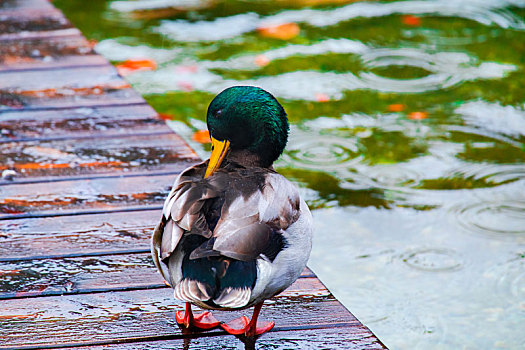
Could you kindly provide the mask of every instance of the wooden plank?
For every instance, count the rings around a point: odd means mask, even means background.
[[[133,90],[128,83],[121,78],[113,66],[104,66],[35,71],[5,72],[0,72],[0,110],[40,109],[99,106],[121,104],[145,103],[142,97]]]
[[[80,66],[108,65],[108,61],[101,56],[94,53],[89,43],[79,34],[74,35],[33,39],[25,39],[15,38],[11,41],[6,41],[9,35],[0,35],[0,42],[4,37],[4,41],[0,46],[0,72],[7,71],[30,70],[57,68],[64,68]]]
[[[163,280],[153,265],[151,257],[149,253],[141,254],[113,255],[93,257],[57,259],[42,259],[30,261],[5,262],[0,264],[0,299],[25,296],[44,295],[57,295],[75,293],[79,291],[90,292],[97,290],[105,290],[134,289],[154,287],[165,287]]]
[[[52,37],[80,35],[80,31],[72,26],[70,22],[63,16],[62,12],[55,8],[47,0],[20,0],[2,1],[0,4],[0,41],[9,41],[25,39],[43,39]]]
[[[125,178],[106,178],[91,180],[66,181],[55,183],[16,184],[0,187],[0,219],[6,219],[15,218],[17,213],[38,214],[49,216],[56,214],[69,215],[75,215],[90,212],[94,209],[105,211],[118,210],[140,206],[144,209],[148,206],[161,206],[170,189],[175,177],[174,175],[162,175],[160,176],[145,176]]]
[[[160,216],[160,211],[148,210],[129,213],[113,213],[107,214],[70,216],[47,218],[37,218],[22,220],[6,220],[0,221],[0,262],[9,259],[22,259],[27,257],[34,259],[47,256],[82,255],[91,255],[130,250],[149,250],[150,234]]]
[[[0,142],[5,142],[25,140],[76,138],[97,135],[101,136],[135,134],[141,132],[145,133],[166,132],[171,130],[150,106],[146,104],[140,105],[84,108],[74,108],[50,111],[8,111],[0,112]]]
[[[63,176],[112,173],[110,174],[129,174],[135,171],[158,171],[162,170],[179,171],[198,160],[197,156],[178,135],[166,130],[157,134],[132,134],[115,137],[111,135],[104,137],[92,138],[94,137],[61,140],[12,142],[0,143],[0,171],[7,169],[12,169],[17,172],[16,179],[53,176],[57,178]]]
[[[135,254],[125,254],[69,258],[23,260],[7,262],[3,261],[0,266],[0,299],[54,295],[101,292],[121,290],[147,289],[154,288],[167,288],[152,261],[149,250],[147,253]],[[312,277],[311,271],[305,270],[303,277],[312,279],[296,283],[292,290],[298,291],[298,288],[309,289],[323,287],[316,277]],[[143,233],[144,238],[151,236],[151,231]],[[289,290],[288,295],[293,292]]]
[[[11,10],[22,10],[25,12],[40,12],[46,10],[51,10],[55,9],[51,3],[46,0],[9,0],[0,2],[0,16],[7,12]]]
[[[28,8],[0,9],[0,17],[2,20],[0,23],[0,40],[5,37],[23,37],[29,33],[34,32],[46,32],[67,29],[71,29],[72,27],[71,23],[66,19],[60,11],[52,7],[48,8]]]
[[[300,349],[304,350],[331,349],[345,349],[349,350],[364,349],[375,350],[384,349],[383,345],[374,337],[366,327],[353,324],[344,323],[336,325],[332,324],[315,326],[310,329],[304,329],[297,327],[276,327],[269,333],[264,335],[255,342],[243,344],[245,349]],[[186,337],[168,336],[162,337],[156,336],[144,339],[132,339],[102,346],[108,342],[90,341],[91,346],[82,346],[74,349],[84,350],[89,349],[124,349],[128,350],[159,349],[190,349],[194,350],[227,349],[239,349],[243,346],[241,341],[230,336],[207,336],[204,332],[203,336]]]
[[[25,299],[11,299],[1,301],[5,311],[0,319],[0,327],[3,331],[3,346],[59,344],[96,340],[109,340],[153,336],[181,334],[173,321],[173,311],[182,309],[184,304],[173,299],[171,290],[167,288],[157,289],[104,293],[69,295],[32,298],[30,302]],[[303,284],[288,290],[268,301],[268,306],[262,310],[262,318],[276,321],[278,327],[303,327],[350,322],[358,324],[357,320],[339,303],[331,295],[326,289],[314,287],[305,289]],[[242,315],[244,311],[216,311],[215,314],[218,319],[227,321]],[[224,334],[220,330],[213,333]],[[302,282],[309,279],[298,279]]]

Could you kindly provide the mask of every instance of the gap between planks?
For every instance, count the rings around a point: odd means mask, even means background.
[[[76,210],[60,212],[52,212],[32,213],[10,214],[4,216],[0,216],[0,221],[7,220],[15,220],[33,218],[41,218],[56,217],[71,216],[86,215],[103,214],[112,213],[131,212],[151,210],[162,210],[164,205],[145,205],[143,206],[137,206],[121,208],[100,209],[96,210]]]
[[[22,138],[6,140],[0,140],[0,143],[29,142],[41,141],[42,142],[56,141],[71,140],[75,139],[82,140],[112,138],[146,137],[148,136],[173,135],[173,131],[169,130],[164,131],[150,132],[146,132],[140,133],[134,132],[126,134],[127,133],[119,133],[95,135],[64,136],[52,137],[42,137]]]
[[[16,112],[39,111],[46,111],[63,110],[85,108],[90,108],[113,107],[142,106],[146,104],[143,100],[139,101],[135,100],[130,100],[130,102],[118,103],[113,102],[107,103],[101,103],[83,104],[64,106],[39,106],[33,107],[29,106],[25,106],[22,108],[8,108],[0,111],[0,115],[4,112],[8,113]]]

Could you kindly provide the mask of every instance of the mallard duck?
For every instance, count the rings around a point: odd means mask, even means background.
[[[273,169],[272,164],[282,154],[287,142],[289,127],[284,109],[272,95],[264,90],[253,86],[236,86],[224,90],[213,99],[207,111],[207,124],[212,144],[210,159],[184,170],[176,180],[163,208],[163,215],[153,234],[151,247],[153,260],[166,282],[173,288],[176,299],[186,302],[186,310],[176,312],[176,319],[181,327],[207,329],[221,325],[228,333],[253,337],[268,331],[274,326],[274,322],[257,325],[257,319],[264,301],[283,291],[297,279],[305,267],[311,250],[313,226],[311,213],[294,185]],[[255,306],[251,321],[245,316],[228,323],[220,323],[208,310],[195,316],[192,312],[191,303],[203,309],[234,310]]]

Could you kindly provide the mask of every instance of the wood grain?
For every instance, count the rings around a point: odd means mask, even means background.
[[[108,136],[115,136],[142,133],[154,133],[170,131],[163,120],[157,117],[157,113],[147,104],[139,104],[141,105],[83,108],[73,108],[49,111],[8,111],[0,112],[0,142],[6,142],[32,140],[58,140],[67,138],[71,139],[81,137]]]
[[[13,72],[2,72],[0,82],[0,110],[41,109],[51,109],[73,107],[84,107],[123,104],[144,103],[142,97],[133,90],[130,85],[119,76],[114,67],[108,65],[95,67],[80,67],[76,68]]]
[[[104,173],[123,174],[147,170],[152,171],[181,169],[198,160],[197,156],[180,137],[166,130],[159,129],[158,134],[133,134],[117,136],[109,134],[104,137],[92,137],[62,140],[11,142],[0,143],[0,151],[1,157],[0,170],[11,169],[18,172],[14,180],[33,177],[61,176]]]
[[[168,194],[175,177],[174,175],[165,175],[161,176],[146,176],[123,178],[105,178],[90,180],[63,181],[58,183],[48,182],[29,184],[16,184],[5,186],[0,186],[0,219],[7,219],[15,217],[17,213],[42,214],[54,215],[53,213],[65,215],[78,214],[95,209],[102,210],[122,209],[128,207],[153,205],[157,206],[162,205],[165,198]]]
[[[73,258],[69,257],[12,261],[2,261],[0,267],[0,299],[42,296],[100,292],[141,289],[167,288],[152,261],[149,251],[145,253],[138,253],[81,257]],[[303,278],[310,278],[296,283],[287,295],[314,289],[310,294],[316,294],[320,290],[324,288],[317,278],[312,277],[311,271],[306,269],[303,274]],[[151,232],[144,232],[144,236],[149,238]]]
[[[27,299],[11,299],[2,301],[2,305],[6,311],[0,319],[0,326],[3,331],[3,346],[76,342],[108,339],[181,334],[173,320],[174,311],[183,309],[183,303],[174,300],[170,288],[155,289],[43,297]],[[289,327],[314,325],[347,322],[357,323],[350,313],[324,289],[313,286],[309,290],[300,285],[298,289],[293,288],[270,300],[262,312],[261,318],[276,320],[279,327]],[[217,311],[213,312],[219,320],[228,321],[250,311]]]
[[[108,65],[108,61],[104,58],[94,53],[89,43],[78,33],[65,36],[53,36],[46,38],[27,38],[23,39],[12,37],[15,34],[0,34],[0,64],[0,72],[31,70],[54,69],[63,69],[82,66],[99,66]],[[6,22],[0,22],[0,30],[2,23],[6,26]],[[13,38],[8,40],[8,36]],[[64,33],[63,29],[60,33]]]
[[[21,220],[0,220],[0,261],[27,259],[30,260],[45,257],[106,254],[117,251],[138,250],[149,251],[150,234],[161,215],[160,210],[147,210],[130,213],[111,213],[107,214],[36,218]]]
[[[367,328],[350,323],[342,323],[340,324],[325,324],[307,329],[292,327],[275,327],[273,331],[264,335],[255,342],[242,344],[240,340],[228,335],[190,337],[175,336],[155,337],[138,342],[134,339],[121,340],[117,343],[101,346],[80,347],[79,349],[127,349],[132,350],[137,349],[191,349],[195,350],[234,349],[300,349],[307,350],[330,349],[346,349],[350,350],[361,349],[384,349],[383,345],[376,338],[372,336]]]

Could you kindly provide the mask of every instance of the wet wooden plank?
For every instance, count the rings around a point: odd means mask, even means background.
[[[9,71],[29,70],[66,68],[80,66],[109,65],[108,61],[101,56],[94,53],[90,45],[85,38],[78,34],[74,35],[56,37],[52,36],[48,38],[23,39],[17,38],[7,41],[7,35],[0,35],[0,72]]]
[[[140,206],[144,210],[149,206],[161,207],[171,187],[176,175],[160,175],[158,176],[145,176],[125,178],[111,178],[91,179],[72,181],[65,181],[57,183],[48,182],[29,184],[17,184],[5,186],[0,186],[0,219],[8,219],[17,217],[17,213],[52,215],[56,214],[67,215],[77,215],[97,209],[104,211],[120,210]]]
[[[6,142],[23,140],[56,139],[86,137],[91,137],[95,135],[104,136],[110,135],[115,136],[130,134],[143,133],[167,132],[171,130],[150,106],[146,104],[141,105],[80,108],[76,108],[48,111],[8,111],[0,112],[0,142]]]
[[[144,103],[142,97],[131,88],[129,84],[120,77],[114,67],[109,66],[87,67],[51,70],[11,72],[0,72],[0,110],[41,109],[100,106],[122,104]]]
[[[61,12],[48,4],[43,5],[47,7],[39,8],[32,7],[26,8],[0,8],[0,40],[9,37],[24,37],[32,32],[48,32],[68,29],[72,29],[71,23],[63,16]]]
[[[2,301],[5,312],[0,319],[0,327],[3,331],[3,346],[46,344],[89,341],[94,339],[101,340],[108,340],[167,335],[181,335],[174,322],[174,311],[183,309],[183,304],[173,299],[171,290],[167,288],[142,290],[43,297],[27,299],[11,299]],[[300,327],[305,328],[309,326],[344,323],[359,323],[356,319],[322,287],[306,288],[302,285],[298,285],[269,300],[262,312],[261,318],[275,320],[278,327]],[[215,311],[217,319],[226,321],[241,316],[244,311]],[[306,278],[297,280],[304,285]],[[212,331],[217,334],[224,334],[220,331]]]
[[[11,261],[0,261],[0,299],[54,295],[101,292],[123,290],[166,288],[163,279],[154,266],[149,251],[144,253],[104,255],[100,256],[55,258]],[[288,292],[289,296],[293,291],[319,289],[324,288],[312,274],[310,270],[306,269],[303,274],[303,278],[311,278],[297,282]],[[144,238],[151,236],[151,230],[143,234]]]
[[[7,41],[30,39],[44,39],[54,37],[63,37],[78,36],[81,34],[79,30],[73,27],[60,11],[52,6],[49,1],[43,0],[5,0],[0,3],[0,42]]]
[[[161,214],[159,210],[147,210],[130,213],[115,213],[92,215],[84,215],[43,218],[37,218],[21,220],[0,220],[0,261],[7,261],[4,259],[20,259],[27,258],[31,259],[48,256],[81,255],[92,255],[118,251],[139,250],[149,251],[150,234]]]
[[[132,134],[119,136],[107,135],[103,137],[91,137],[61,140],[12,142],[0,143],[0,171],[7,169],[15,170],[17,174],[12,182],[16,183],[17,179],[40,177],[55,177],[76,175],[101,174],[107,173],[116,174],[129,174],[135,171],[179,171],[198,160],[197,156],[180,137],[166,129],[156,134]]]
[[[307,350],[330,349],[346,349],[350,350],[363,349],[375,350],[384,348],[377,338],[373,337],[366,327],[347,323],[322,325],[311,329],[289,329],[293,327],[275,327],[273,331],[261,337],[254,344],[247,343],[244,348],[241,341],[230,336],[178,337],[174,336],[154,337],[140,341],[136,339],[130,339],[103,346],[104,342],[91,342],[92,346],[82,346],[74,349],[84,350],[89,349],[124,349],[128,350],[159,349],[190,349],[194,350],[229,349],[300,349]]]
[[[45,0],[3,0],[0,4],[0,16],[10,11],[15,10],[22,12],[42,12],[50,10],[56,10],[53,6],[49,1]]]

